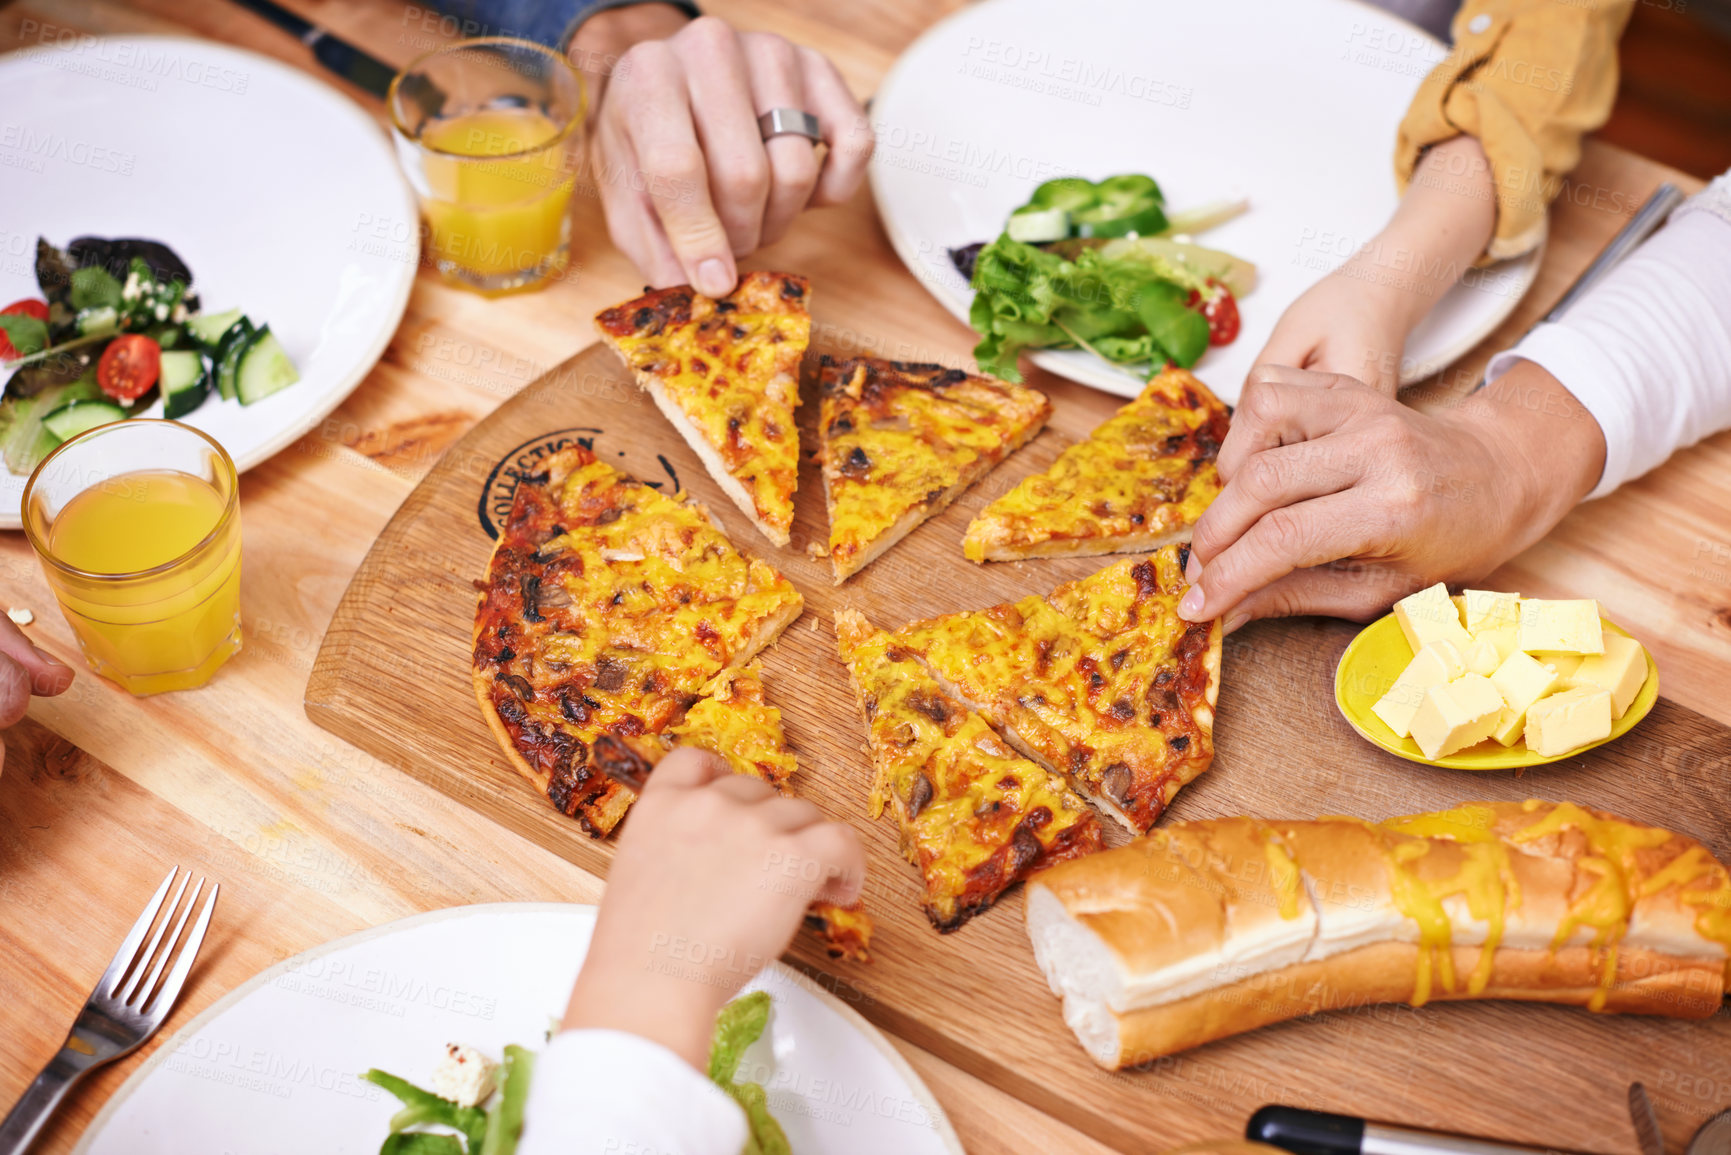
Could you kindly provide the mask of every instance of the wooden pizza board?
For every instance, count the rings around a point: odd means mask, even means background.
[[[791,547],[777,550],[751,528],[608,350],[596,344],[521,391],[454,445],[402,505],[358,570],[331,623],[306,690],[311,720],[523,836],[603,875],[613,851],[556,814],[502,759],[472,697],[469,656],[475,589],[492,544],[487,528],[509,508],[513,474],[574,438],[643,480],[684,487],[720,517],[735,544],[776,564],[806,595],[806,612],[763,657],[767,685],[800,758],[799,791],[860,830],[870,860],[867,902],[878,927],[871,964],[833,963],[802,933],[789,958],[880,1025],[1123,1151],[1143,1153],[1240,1133],[1254,1108],[1273,1101],[1583,1151],[1620,1152],[1633,1146],[1623,1089],[1643,1080],[1669,1121],[1679,1111],[1695,1123],[1731,1100],[1731,1012],[1704,1022],[1598,1016],[1579,1010],[1510,1003],[1375,1007],[1274,1026],[1120,1074],[1097,1069],[1074,1040],[1030,953],[1018,891],[952,935],[937,935],[920,912],[915,871],[898,855],[894,824],[865,816],[870,775],[862,722],[830,627],[834,608],[851,605],[882,626],[1021,597],[1097,570],[1100,558],[973,566],[959,552],[970,516],[1108,416],[1121,401],[1043,376],[1057,408],[1050,428],[969,493],[838,590],[827,562],[804,551],[828,535],[814,449],[812,383],[802,388],[805,459]],[[1731,859],[1731,730],[1664,699],[1631,735],[1582,757],[1527,773],[1477,774],[1410,765],[1356,737],[1332,704],[1334,665],[1355,628],[1343,622],[1303,619],[1252,625],[1227,640],[1214,767],[1175,800],[1173,817],[1358,815],[1373,819],[1480,799],[1569,799],[1691,834]]]

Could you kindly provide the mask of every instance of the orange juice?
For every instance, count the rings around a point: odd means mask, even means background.
[[[26,488],[23,506],[25,529],[63,612],[94,671],[139,695],[202,685],[240,647],[239,588],[241,538],[234,466],[225,451],[207,435],[172,421],[135,419],[99,427],[65,442],[41,463]]]
[[[565,148],[556,144],[565,127],[530,107],[476,110],[422,126],[418,140],[427,148],[421,165],[426,188],[421,205],[429,223],[431,257],[442,272],[472,286],[521,275],[537,281],[564,267],[569,239],[568,209],[575,177]]]

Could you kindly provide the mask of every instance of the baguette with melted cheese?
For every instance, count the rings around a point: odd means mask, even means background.
[[[1092,1058],[1106,1068],[1124,1068],[1287,1018],[1377,1002],[1504,998],[1584,1006],[1599,1011],[1707,1018],[1719,1009],[1731,975],[1731,876],[1699,841],[1566,803],[1466,803],[1452,810],[1372,823],[1344,817],[1292,822],[1231,818],[1173,824],[1119,849],[1055,866],[1028,883],[1027,923],[1037,959],[1064,1006],[1065,1019]]]

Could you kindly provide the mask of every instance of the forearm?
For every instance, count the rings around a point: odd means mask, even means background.
[[[1482,254],[1496,225],[1496,204],[1489,167],[1477,140],[1463,135],[1428,149],[1394,215],[1376,239],[1352,260],[1363,274],[1374,272],[1387,289],[1391,304],[1405,332],[1409,332]]]
[[[604,86],[613,64],[627,49],[644,40],[664,39],[671,36],[691,20],[691,12],[671,3],[649,2],[611,8],[598,12],[580,25],[569,46],[569,56],[581,68],[590,73],[597,86]],[[599,105],[598,90],[590,107]]]

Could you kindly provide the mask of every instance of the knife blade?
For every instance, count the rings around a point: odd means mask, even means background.
[[[385,97],[396,70],[297,14],[269,0],[233,0],[236,4],[257,14],[293,35],[310,49],[315,59],[326,69],[380,98]]]
[[[1655,1110],[1643,1084],[1637,1081],[1630,1084],[1628,1091],[1628,1105],[1634,1129],[1643,1155],[1664,1155],[1664,1145]]]

